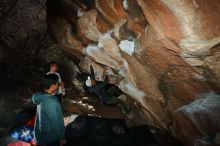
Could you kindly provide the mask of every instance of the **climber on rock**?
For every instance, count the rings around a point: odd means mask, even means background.
[[[86,81],[86,83],[85,83],[88,88],[89,92],[95,94],[100,98],[103,103],[110,105],[116,105],[120,107],[125,114],[129,114],[131,110],[120,98],[119,100],[119,97],[123,97],[125,95],[119,95],[116,93],[115,93],[113,88],[111,88],[107,89],[107,86],[111,84],[109,84],[105,82],[99,82],[95,80],[95,74],[92,66],[90,66],[90,72],[91,74]]]
[[[63,146],[66,142],[64,135],[65,135],[65,130],[62,110],[58,98],[52,95],[57,89],[59,85],[58,84],[59,78],[57,75],[53,74],[48,74],[50,75],[46,75],[41,84],[42,88],[42,91],[33,95],[32,99],[33,103],[37,105],[37,112],[34,129],[34,137],[35,141],[38,145],[55,146]]]
[[[53,61],[49,63],[49,73],[48,71],[47,75],[52,74],[56,74],[59,78],[59,86],[57,90],[53,93],[51,94],[57,96],[61,104],[62,98],[64,95],[65,97],[65,90],[64,83],[61,78],[60,74],[58,72],[58,64],[55,62]]]

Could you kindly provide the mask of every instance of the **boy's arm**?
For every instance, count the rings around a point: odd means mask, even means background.
[[[63,97],[64,95],[65,97],[65,91],[64,82],[63,82],[61,77],[59,73],[57,73],[57,74],[59,78],[59,84],[61,87]]]
[[[65,93],[65,88],[64,83],[61,78],[59,83],[61,87],[62,91],[62,94],[64,97]]]

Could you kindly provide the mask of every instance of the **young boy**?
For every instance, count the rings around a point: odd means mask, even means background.
[[[45,76],[45,78],[42,82],[42,90],[44,91],[34,94],[32,98],[33,102],[33,103],[37,105],[37,112],[34,131],[34,135],[35,140],[38,145],[55,146],[63,146],[66,142],[64,137],[65,133],[65,130],[63,116],[60,104],[57,98],[51,94],[53,93],[57,90],[58,86],[59,77],[54,74],[50,74]]]
[[[57,96],[61,104],[62,96],[65,96],[65,92],[64,83],[61,78],[60,74],[58,72],[58,67],[57,63],[52,61],[52,62],[49,63],[49,68],[50,68],[48,73],[47,74],[47,75],[52,74],[56,74],[59,78],[59,86],[57,90],[53,93],[51,94]]]

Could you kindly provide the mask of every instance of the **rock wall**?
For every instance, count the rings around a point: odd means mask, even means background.
[[[21,87],[20,84],[24,85],[27,78],[27,76],[33,75],[33,72],[36,72],[38,64],[41,62],[40,53],[43,49],[44,52],[50,45],[54,44],[47,32],[46,10],[45,1],[41,0],[25,0],[21,1],[17,0],[1,0],[0,3],[0,68],[1,72],[0,77],[0,84],[1,88],[8,88]]]
[[[103,80],[108,75],[109,82],[117,85],[127,96],[133,102],[133,113],[128,116],[139,122],[141,122],[168,132],[175,137],[185,145],[219,145],[220,119],[219,101],[220,81],[220,15],[220,0],[187,0],[183,1],[169,0],[82,0],[75,1],[67,0],[48,0],[48,24],[58,45],[69,55],[78,61],[82,71],[88,73],[90,64],[94,67],[97,80]]]

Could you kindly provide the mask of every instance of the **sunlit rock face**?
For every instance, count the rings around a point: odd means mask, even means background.
[[[185,145],[213,145],[219,143],[219,137],[220,109],[219,111],[220,98],[219,94],[220,88],[220,15],[220,0],[183,0],[185,1],[168,0],[80,0],[76,2],[69,0],[56,1],[52,0],[47,2],[49,6],[48,20],[49,26],[58,45],[67,53],[78,60],[82,71],[88,74],[90,64],[94,67],[97,80],[104,80],[107,75],[110,82],[118,86],[134,104],[133,111],[129,116],[135,120],[152,126],[168,132],[175,137]]]

